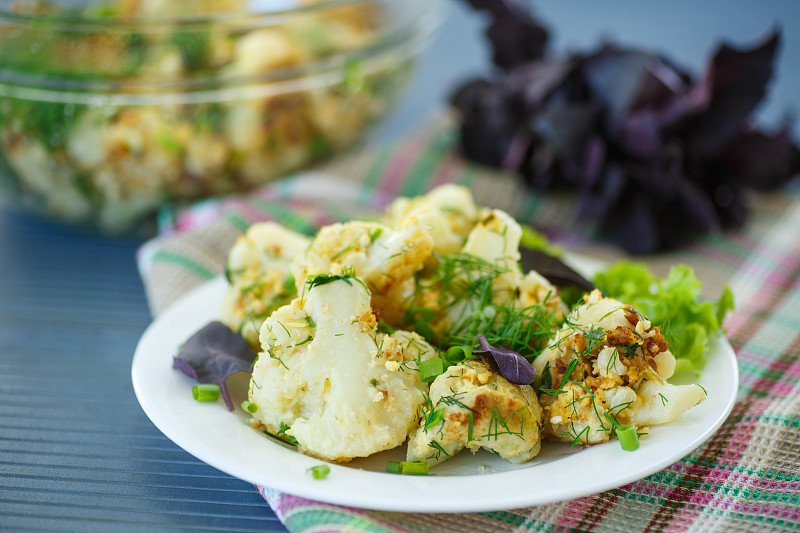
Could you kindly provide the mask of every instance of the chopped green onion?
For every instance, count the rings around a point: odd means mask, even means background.
[[[617,428],[616,432],[622,449],[626,451],[634,451],[639,448],[639,440],[635,426],[631,425],[626,425]]]
[[[443,419],[443,414],[444,408],[440,408],[431,412],[427,419],[424,429],[427,430],[439,424]]]
[[[322,465],[317,465],[309,469],[310,473],[314,479],[323,479],[329,475],[330,471],[330,467],[326,464],[320,464]]]
[[[428,475],[428,463],[420,461],[416,462],[406,462],[388,461],[386,467],[386,472],[407,475]]]
[[[374,243],[379,236],[383,233],[383,228],[381,227],[377,227],[370,235],[370,243]]]
[[[432,382],[436,377],[444,372],[444,362],[440,357],[436,357],[421,362],[419,366],[420,378],[422,382]]]
[[[386,465],[386,472],[390,473],[399,474],[401,473],[401,464],[403,463],[396,461],[388,461]]]
[[[192,392],[194,400],[204,402],[212,402],[217,401],[220,395],[220,386],[217,384],[198,384],[193,386]]]
[[[449,363],[453,364],[457,364],[467,359],[472,358],[472,347],[464,345],[455,345],[448,348],[444,355],[444,357]]]
[[[248,400],[245,400],[241,402],[241,406],[243,410],[249,413],[254,413],[258,410],[258,406],[255,403]]]

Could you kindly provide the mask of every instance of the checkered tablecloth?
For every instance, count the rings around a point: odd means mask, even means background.
[[[704,285],[704,293],[714,298],[727,282],[736,297],[736,309],[725,322],[726,334],[737,355],[740,372],[739,394],[731,415],[709,441],[671,466],[640,481],[599,494],[552,504],[499,512],[456,514],[403,514],[347,508],[308,500],[262,487],[258,488],[290,532],[369,532],[632,531],[800,531],[800,194],[795,190],[751,198],[751,220],[743,230],[708,237],[690,247],[674,252],[639,258],[661,274],[677,262],[691,265]],[[139,266],[154,316],[183,294],[220,273],[232,241],[253,222],[272,218],[294,229],[311,233],[322,224],[377,212],[397,195],[418,195],[440,183],[457,182],[470,186],[478,203],[507,210],[522,221],[543,230],[565,248],[603,260],[619,259],[622,253],[593,240],[593,229],[574,220],[570,199],[533,194],[512,177],[469,165],[456,156],[451,129],[436,127],[398,145],[355,153],[316,170],[272,183],[248,195],[204,201],[188,207],[165,210],[160,219],[161,234],[139,250]]]

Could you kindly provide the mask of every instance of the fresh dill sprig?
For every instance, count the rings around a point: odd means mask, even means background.
[[[430,276],[418,279],[418,287],[409,304],[404,319],[430,342],[441,347],[457,346],[477,346],[476,335],[481,332],[491,345],[513,350],[530,359],[539,354],[558,325],[557,316],[542,303],[536,304],[523,308],[516,308],[514,291],[497,289],[494,284],[498,277],[509,272],[506,268],[469,254],[437,254],[438,266]],[[431,326],[437,314],[433,309],[413,305],[425,291],[432,291],[438,295],[437,309],[449,318],[447,328],[437,335]]]

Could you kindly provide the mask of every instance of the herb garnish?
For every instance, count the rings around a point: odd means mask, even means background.
[[[480,348],[477,334],[482,334],[490,345],[497,348],[511,350],[530,360],[540,353],[558,323],[555,313],[541,303],[519,309],[515,304],[513,291],[501,291],[495,287],[495,280],[510,270],[468,254],[436,255],[439,264],[430,276],[418,280],[418,286],[403,319],[429,342],[446,350],[448,360],[469,358],[468,351]],[[437,310],[415,305],[427,291],[438,294]],[[453,346],[461,347],[463,358],[455,350],[447,352]],[[434,328],[437,324],[445,326],[437,333]]]
[[[214,321],[205,326],[189,338],[179,350],[173,361],[173,367],[200,383],[215,383],[219,385],[221,394],[229,410],[233,412],[234,406],[225,384],[226,379],[231,375],[240,371],[249,371],[256,355],[242,336],[232,330],[222,322]]]
[[[521,385],[528,385],[533,382],[536,375],[536,371],[529,361],[523,357],[517,352],[512,350],[496,347],[489,344],[483,334],[478,334],[477,338],[480,344],[480,350],[473,351],[474,354],[481,355],[491,355],[498,367],[502,376],[511,383]]]

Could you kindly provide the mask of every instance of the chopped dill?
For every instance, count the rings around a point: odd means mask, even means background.
[[[359,284],[369,293],[369,290],[362,280],[356,277],[355,268],[351,266],[347,267],[344,267],[341,274],[318,274],[309,276],[304,289],[309,291],[313,288],[331,283],[340,280],[353,287],[353,281]]]
[[[293,347],[296,347],[304,345],[312,341],[313,339],[314,338],[310,335],[308,335],[304,340],[300,342],[293,345]]]
[[[290,435],[286,433],[291,427],[282,421],[279,426],[279,429],[276,435],[279,438],[281,438],[295,445],[298,445],[298,442],[295,437]]]
[[[515,303],[516,293],[496,288],[496,278],[511,271],[503,267],[469,254],[435,254],[439,264],[431,275],[418,279],[418,287],[408,303],[404,320],[427,340],[440,347],[463,346],[467,349],[478,347],[476,335],[481,332],[492,346],[514,350],[530,360],[539,354],[558,325],[558,320],[554,313],[541,303],[518,309]],[[430,308],[416,305],[426,293],[436,293],[438,300],[436,308],[441,310],[441,315]],[[442,331],[435,331],[433,325],[442,314],[448,318]]]
[[[569,380],[575,368],[579,362],[578,358],[571,360],[564,374],[558,387],[558,389],[563,389],[566,384]]]
[[[353,243],[348,246],[340,250],[330,258],[332,259],[330,260],[334,261],[338,259],[348,252],[349,251],[357,247],[359,243]]]
[[[272,360],[273,359],[277,360],[280,364],[282,366],[287,370],[289,370],[288,366],[283,362],[281,358],[274,353],[271,348],[267,348],[266,352],[269,356]]]
[[[446,457],[450,457],[450,455],[436,440],[432,440],[427,445],[435,450],[429,457],[431,459],[438,460],[443,453]]]
[[[502,414],[496,406],[490,409],[491,417],[487,431],[486,438],[497,440],[500,435],[511,435],[516,436],[521,439],[524,439],[523,434],[523,424],[520,424],[520,431],[513,431],[509,426],[509,422],[515,415],[515,413],[511,413],[508,418],[503,418]]]

